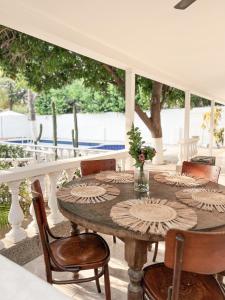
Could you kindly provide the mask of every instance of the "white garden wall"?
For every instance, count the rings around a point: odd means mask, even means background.
[[[28,119],[26,115],[18,113],[11,111],[0,112],[0,139],[10,138],[25,137],[30,136],[30,128],[28,124]]]
[[[125,117],[123,113],[108,113],[88,114],[90,113],[82,114],[78,114],[79,138],[80,141],[85,141],[115,143],[124,143],[125,129]],[[163,132],[163,143],[172,145],[177,143],[183,130],[184,116],[184,109],[166,109],[161,111],[161,116]],[[210,110],[210,107],[203,108],[195,108],[191,110],[190,121],[190,137],[195,135],[200,136],[200,143],[206,145],[209,141],[208,137],[209,135],[207,130],[203,130],[201,127],[203,117],[203,113]],[[71,140],[71,131],[73,127],[73,118],[72,114],[66,114],[57,116],[58,132],[59,139],[64,139]],[[38,122],[43,124],[43,138],[52,138],[52,116],[38,116],[37,118]],[[151,138],[148,130],[136,114],[135,119],[135,123],[141,130],[144,138],[146,142],[151,142]],[[222,106],[223,112],[221,123],[221,127],[225,127],[225,110]]]
[[[125,118],[123,113],[105,113],[91,114],[87,113],[78,114],[79,138],[80,141],[98,142],[105,143],[124,143],[125,129]],[[163,132],[163,144],[173,145],[178,143],[179,137],[183,131],[184,109],[166,109],[162,111],[161,116]],[[30,137],[31,135],[31,130],[27,116],[15,113],[14,115],[3,115],[6,113],[0,113],[0,138]],[[207,145],[209,140],[207,130],[203,130],[201,127],[203,117],[203,113],[210,110],[210,106],[203,108],[195,108],[191,110],[190,131],[190,136],[200,136],[200,144]],[[58,138],[64,140],[71,140],[71,131],[73,127],[73,114],[57,115],[58,133]],[[52,137],[52,116],[48,115],[49,116],[37,116],[37,122],[43,124],[43,133],[42,138],[51,139]],[[146,142],[151,142],[149,131],[136,114],[135,119],[135,123],[141,130],[144,138]],[[223,111],[221,123],[221,127],[225,127],[225,108],[222,107]]]

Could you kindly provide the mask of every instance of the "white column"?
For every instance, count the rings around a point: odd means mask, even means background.
[[[0,249],[1,251],[4,247],[4,244],[0,239]]]
[[[189,156],[188,151],[188,142],[189,138],[190,122],[190,109],[191,95],[189,91],[186,91],[185,94],[185,104],[184,121],[184,139],[185,143],[184,156],[185,160],[188,160]]]
[[[125,81],[125,132],[125,147],[128,148],[129,148],[129,140],[127,134],[127,133],[131,128],[133,122],[134,124],[135,105],[135,74],[131,69],[127,69],[129,70],[126,70]]]
[[[48,199],[48,205],[51,211],[50,215],[48,216],[48,220],[51,225],[54,225],[59,223],[63,221],[64,219],[63,215],[60,212],[58,208],[57,197],[56,198],[57,186],[57,181],[59,174],[58,172],[54,172],[56,173],[52,173],[48,174],[50,183],[50,189]]]
[[[214,129],[214,113],[215,101],[211,101],[211,106],[210,121],[210,125],[209,140],[209,155],[212,156],[213,146],[213,141],[214,137],[213,139]]]
[[[11,191],[11,196],[12,196],[10,209],[8,219],[11,226],[11,230],[6,234],[6,239],[13,243],[16,243],[26,238],[27,234],[25,230],[21,227],[22,222],[24,218],[24,215],[19,203],[19,191],[20,181],[15,181],[17,182],[11,182],[8,184]]]

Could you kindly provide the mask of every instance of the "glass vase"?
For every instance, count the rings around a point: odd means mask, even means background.
[[[149,171],[144,170],[144,165],[140,166],[142,167],[136,168],[135,167],[134,176],[134,189],[135,191],[144,193],[145,192],[149,192]]]

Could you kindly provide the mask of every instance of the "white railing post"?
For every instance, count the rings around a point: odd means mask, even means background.
[[[23,212],[20,206],[19,199],[19,187],[21,182],[19,181],[14,181],[16,182],[11,182],[8,184],[11,191],[11,196],[12,196],[10,209],[8,219],[11,226],[11,230],[6,234],[6,239],[10,241],[11,242],[16,243],[26,238],[27,237],[27,233],[26,232],[21,226],[24,216]]]
[[[50,189],[48,197],[48,205],[51,211],[49,216],[48,217],[49,222],[52,226],[53,225],[57,224],[63,221],[64,219],[63,215],[60,212],[58,208],[56,193],[57,189],[57,181],[59,174],[58,172],[53,172],[55,173],[50,173],[48,174],[50,183]]]

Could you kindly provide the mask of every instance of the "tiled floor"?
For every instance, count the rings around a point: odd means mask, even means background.
[[[127,293],[128,277],[127,273],[128,267],[126,262],[124,258],[124,244],[118,238],[116,244],[113,244],[111,236],[102,236],[106,239],[109,245],[111,253],[111,257],[109,265],[112,300],[127,300]],[[65,294],[76,300],[101,300],[105,299],[104,295],[104,291],[103,278],[100,279],[102,293],[100,294],[97,293],[96,287],[94,282],[85,283],[77,285],[56,285],[54,286]],[[25,268],[40,277],[45,280],[45,274],[43,257],[41,256],[26,265],[25,264]],[[163,259],[164,244],[162,243],[159,247],[159,253],[157,259],[158,261],[162,261]],[[150,265],[152,258],[153,252],[149,252],[148,257],[148,262]],[[58,279],[62,274],[55,273]],[[87,271],[86,274],[92,275],[92,272]],[[81,273],[80,276],[84,276],[85,273]],[[70,274],[66,274],[69,278]]]

